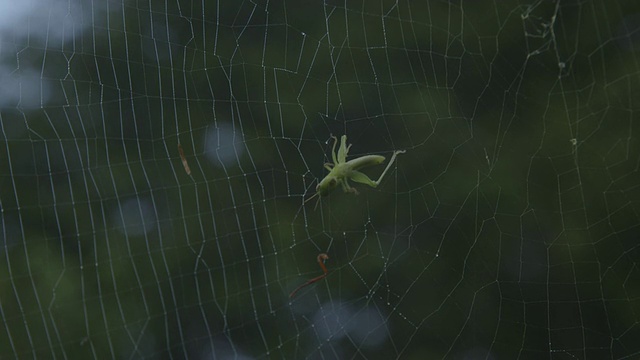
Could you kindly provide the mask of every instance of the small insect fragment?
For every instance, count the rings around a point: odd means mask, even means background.
[[[191,171],[186,158],[182,147],[181,144],[178,144],[178,149],[180,156],[184,169],[187,174],[187,175],[191,175]]]
[[[323,271],[323,274],[307,281],[307,282],[299,286],[294,290],[290,293],[289,298],[293,298],[298,291],[305,287],[325,278],[328,274],[328,271],[324,263],[325,260],[329,259],[328,255],[324,253],[320,253],[317,257],[317,261]]]

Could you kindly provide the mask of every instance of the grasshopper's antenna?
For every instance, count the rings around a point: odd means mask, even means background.
[[[305,204],[312,199],[318,196],[320,194],[316,192],[317,193],[312,196],[306,199],[303,203],[304,204]]]
[[[315,194],[303,202],[303,204],[305,204],[309,202],[309,200],[313,199],[314,197],[318,196],[318,193],[315,193]]]
[[[314,212],[316,210],[320,201],[319,192],[316,192],[314,195],[306,199],[303,203],[303,205],[310,201],[312,199],[316,197],[318,197],[316,204],[314,208]]]
[[[319,196],[316,202],[316,205],[314,207],[314,211],[316,211],[318,206],[320,202],[320,198]],[[317,192],[316,196],[318,194]]]

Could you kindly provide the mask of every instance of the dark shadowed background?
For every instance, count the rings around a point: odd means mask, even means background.
[[[640,359],[640,3],[631,0],[595,1],[114,1],[36,0],[0,2],[0,357],[91,358],[207,358],[610,359]],[[303,205],[327,172],[322,165],[331,160],[331,135],[347,134],[351,157],[404,150],[377,189],[358,184],[359,196],[336,190],[314,209],[315,199]],[[289,298],[290,291],[322,272],[315,259],[326,252],[328,276]],[[185,172],[178,148],[180,143],[191,172]],[[364,171],[376,180],[384,165]]]

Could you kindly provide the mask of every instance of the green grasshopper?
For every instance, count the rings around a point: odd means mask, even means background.
[[[351,146],[346,144],[347,139],[347,135],[342,135],[340,147],[336,156],[335,148],[337,144],[337,137],[330,135],[334,142],[332,149],[332,157],[333,163],[325,163],[324,167],[331,172],[320,181],[316,188],[316,193],[305,201],[306,202],[317,196],[322,197],[327,195],[340,184],[344,192],[349,193],[358,194],[357,190],[349,185],[348,180],[368,185],[374,188],[378,186],[386,173],[394,162],[397,155],[406,152],[405,150],[394,151],[390,161],[385,169],[382,173],[377,181],[373,181],[366,175],[357,170],[359,169],[384,163],[385,157],[380,155],[367,155],[346,161],[347,154]]]

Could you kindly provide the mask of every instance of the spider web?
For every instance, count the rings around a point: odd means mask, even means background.
[[[630,359],[640,357],[640,144],[638,140],[640,85],[640,6],[635,1],[324,1],[217,1],[33,1],[0,3],[0,231],[0,357],[119,358],[267,358]],[[315,207],[311,197],[331,158],[331,135],[348,135],[349,159],[403,150],[377,189],[353,183],[360,195],[335,190]],[[289,296],[296,287],[322,274],[315,257],[327,253],[328,276]],[[375,181],[383,165],[363,170]]]

